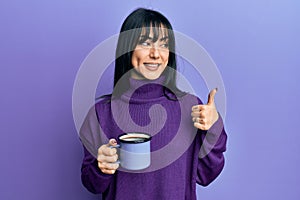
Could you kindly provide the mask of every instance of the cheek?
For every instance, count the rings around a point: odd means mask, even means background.
[[[134,53],[133,54],[131,59],[131,63],[133,67],[137,67],[138,65],[138,59]]]
[[[143,52],[140,50],[135,50],[132,55],[132,57],[131,62],[134,67],[138,67],[140,64],[141,60],[143,56]]]
[[[162,55],[163,61],[165,64],[166,66],[168,64],[169,56],[169,52],[164,52]]]

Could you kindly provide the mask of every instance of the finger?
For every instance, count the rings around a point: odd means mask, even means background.
[[[206,125],[207,124],[207,120],[208,119],[199,117],[197,118],[196,118],[195,122],[200,123],[202,125]]]
[[[102,154],[106,156],[113,156],[117,154],[117,150],[115,148],[111,148],[107,146],[106,145],[103,149],[102,147]]]
[[[108,143],[103,145],[98,148],[98,155],[103,154],[103,151],[107,152],[107,148],[111,146],[116,146],[117,144],[116,140],[113,138],[111,139],[110,139]]]
[[[199,117],[201,113],[202,112],[192,112],[191,115],[193,117]]]
[[[112,138],[111,140],[110,138],[108,145],[111,146],[116,146],[117,144],[117,143],[116,139]]]
[[[198,117],[194,117],[192,118],[193,122],[195,122],[203,124],[203,119],[202,119]]]
[[[107,163],[103,162],[105,163],[98,162],[98,166],[101,170],[105,169],[106,170],[117,170],[119,167],[119,163]]]
[[[196,105],[192,107],[192,111],[197,111],[195,112],[200,111],[204,109],[206,105],[200,104],[198,105]]]
[[[119,163],[108,163],[107,165],[107,169],[112,170],[117,170],[119,167]]]
[[[217,92],[217,88],[216,88],[212,90],[211,90],[208,96],[208,100],[207,105],[210,105],[214,103],[214,99],[215,95]]]
[[[116,154],[112,156],[106,156],[102,154],[99,154],[97,158],[98,162],[105,162],[112,163],[117,161],[118,159],[118,155]]]
[[[192,106],[192,111],[199,111],[199,105],[194,105],[196,106]]]
[[[201,105],[203,104],[199,105],[193,106],[194,109],[192,109],[192,112],[198,113],[206,110],[211,106],[204,104],[206,105]]]
[[[207,125],[196,122],[194,123],[194,127],[195,127],[202,130],[208,130]]]
[[[197,112],[193,112],[192,111],[191,116],[194,117],[206,118],[207,112],[206,110],[202,110],[204,111]]]
[[[193,122],[197,122],[199,120],[197,118],[199,117],[193,117],[192,120]]]
[[[102,172],[106,174],[115,174],[116,170],[115,170],[101,169]]]
[[[99,150],[98,149],[98,154],[104,154],[106,156],[112,156],[116,154],[117,152],[118,151],[114,148],[110,148],[111,146],[115,146],[117,145],[117,141],[113,138],[111,139],[110,139],[108,144],[101,146]]]
[[[113,174],[117,171],[116,170],[119,166],[119,164],[117,164],[113,167],[109,168],[104,167],[103,164],[99,164],[98,162],[98,166],[101,171],[106,174]]]
[[[198,118],[197,122],[203,125],[206,125],[207,123],[207,119],[205,118]]]

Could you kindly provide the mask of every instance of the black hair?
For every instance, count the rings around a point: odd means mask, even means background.
[[[165,76],[164,87],[164,93],[167,98],[174,100],[176,100],[178,96],[180,97],[184,95],[185,93],[179,90],[176,85],[176,75],[177,71],[175,48],[175,37],[172,26],[168,19],[160,13],[156,11],[148,9],[142,8],[138,8],[131,13],[125,20],[122,25],[119,36],[117,45],[116,54],[114,76],[114,87],[113,96],[119,96],[125,92],[129,87],[129,81],[130,73],[126,73],[133,69],[131,60],[133,52],[138,43],[141,42],[140,39],[142,32],[145,37],[148,38],[151,30],[153,33],[153,42],[156,42],[159,36],[162,32],[167,35],[168,39],[169,56],[168,63],[168,67],[164,70],[163,75]],[[123,87],[116,87],[117,84]]]

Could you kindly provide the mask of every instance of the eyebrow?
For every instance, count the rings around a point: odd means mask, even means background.
[[[160,41],[164,41],[168,39],[170,37],[166,36],[162,38],[161,37]]]
[[[148,36],[143,35],[140,37],[147,40],[148,39],[153,40],[153,38]],[[165,41],[170,37],[166,36],[162,38],[161,37],[160,41]]]

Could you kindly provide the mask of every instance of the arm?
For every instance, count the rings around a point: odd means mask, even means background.
[[[90,192],[95,193],[103,193],[109,186],[112,180],[113,175],[105,174],[99,169],[99,164],[97,158],[99,158],[99,147],[107,143],[107,139],[102,130],[99,123],[95,107],[92,107],[89,111],[84,121],[80,130],[80,139],[83,145],[84,149],[84,156],[81,169],[81,179],[83,184]]]
[[[203,131],[199,130],[200,133],[198,135],[201,145],[202,144],[200,149],[198,162],[197,169],[197,177],[196,179],[197,183],[203,186],[206,186],[212,182],[221,172],[224,166],[224,157],[223,152],[225,152],[226,148],[227,135],[224,129],[223,122],[222,118],[219,115],[219,118],[208,131]]]
[[[92,156],[84,146],[84,158],[82,163],[81,172],[81,176],[82,184],[91,192],[96,194],[99,193],[103,193],[109,186],[112,180],[113,176],[114,175],[106,174],[102,173],[100,169],[98,167],[98,163],[97,159]]]
[[[221,117],[217,111],[214,101],[214,97],[218,89],[212,89],[208,96],[208,102],[204,105],[199,99],[199,104],[192,108],[192,115],[195,127],[198,128],[198,141],[201,145],[199,153],[198,163],[197,168],[197,183],[203,186],[206,186],[212,182],[221,172],[224,166],[224,159],[223,152],[225,152],[226,148],[227,135],[224,129],[223,121]]]

